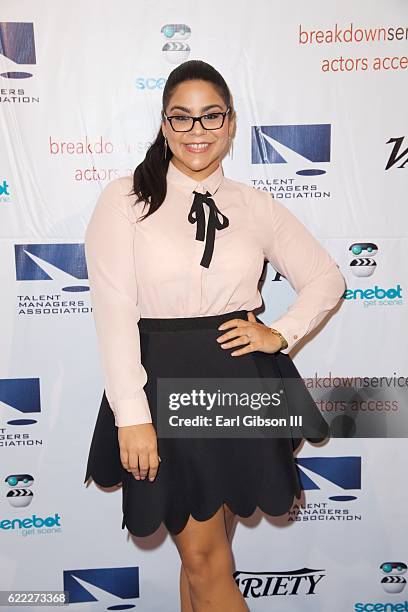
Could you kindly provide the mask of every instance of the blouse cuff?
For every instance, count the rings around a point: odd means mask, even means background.
[[[281,353],[288,354],[292,349],[300,340],[306,333],[306,330],[303,329],[299,323],[287,316],[284,316],[269,324],[269,328],[270,327],[279,331],[288,343],[288,347],[280,350]]]
[[[151,423],[152,419],[147,397],[145,391],[142,390],[137,397],[127,399],[123,399],[112,402],[108,399],[111,408],[113,412],[116,426],[119,427],[137,425],[145,423]]]

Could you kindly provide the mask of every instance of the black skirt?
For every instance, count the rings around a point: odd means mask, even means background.
[[[155,480],[138,480],[122,466],[119,453],[118,433],[113,414],[104,391],[90,447],[85,482],[91,477],[100,486],[109,487],[122,483],[123,527],[138,537],[150,535],[163,523],[171,533],[176,534],[182,530],[191,514],[198,521],[208,520],[225,502],[234,513],[242,517],[249,517],[258,507],[267,514],[277,516],[286,513],[301,494],[299,477],[293,453],[304,438],[317,443],[328,437],[329,429],[289,355],[279,352],[272,354],[256,351],[232,358],[230,353],[241,348],[222,349],[215,339],[226,332],[218,330],[220,323],[234,318],[247,319],[247,310],[239,310],[221,315],[196,317],[155,319],[142,317],[139,321],[141,360],[149,379],[144,388],[148,399],[154,425],[157,433],[157,378],[280,378],[285,386],[289,413],[303,414],[303,427],[295,429],[298,435],[286,437],[164,437],[157,435],[158,453],[161,460]],[[296,380],[297,386],[288,385],[289,379]]]

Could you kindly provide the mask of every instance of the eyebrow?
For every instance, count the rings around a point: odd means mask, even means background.
[[[175,110],[181,110],[187,112],[191,112],[190,108],[177,105],[171,107],[169,112],[171,112]],[[212,105],[208,105],[201,108],[201,112],[204,112],[208,110],[216,107],[222,110],[223,110],[221,105],[217,104],[210,104]]]

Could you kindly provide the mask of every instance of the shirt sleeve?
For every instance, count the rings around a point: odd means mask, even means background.
[[[271,322],[269,326],[278,330],[288,342],[288,347],[280,352],[287,354],[307,334],[313,330],[338,303],[346,287],[345,280],[336,262],[300,220],[283,205],[266,192],[258,190],[266,205],[265,226],[263,231],[264,253],[266,258],[278,272],[286,278],[297,294],[297,298],[282,316]]]
[[[85,232],[85,254],[89,279],[91,300],[104,377],[106,397],[113,412],[116,426],[119,427],[152,422],[147,397],[143,388],[147,381],[147,374],[141,362],[140,341],[138,323],[140,316],[138,305],[138,293],[133,253],[134,227],[136,220],[131,220],[126,204],[126,187],[128,182],[120,178],[112,181],[104,188],[98,199]]]

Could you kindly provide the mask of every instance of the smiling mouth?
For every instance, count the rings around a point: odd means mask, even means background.
[[[187,150],[193,152],[199,152],[206,151],[210,145],[210,143],[187,143],[184,145]]]

